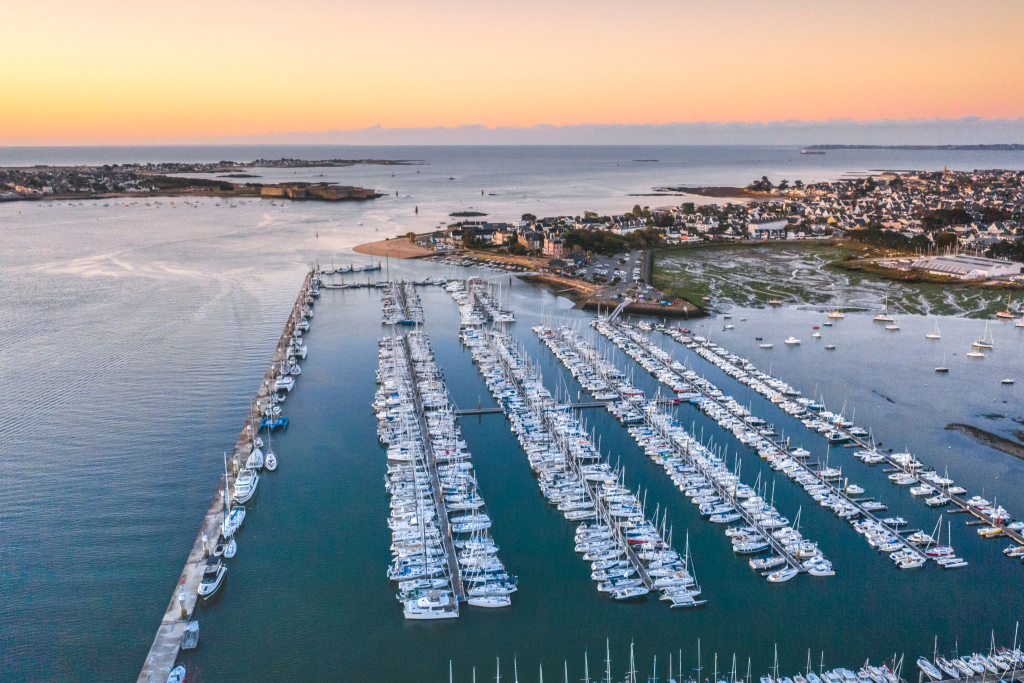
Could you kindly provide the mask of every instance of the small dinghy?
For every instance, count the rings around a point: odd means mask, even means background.
[[[181,647],[184,650],[189,650],[194,649],[198,646],[199,638],[199,626],[198,622],[193,620],[188,622],[185,627],[182,638]]]

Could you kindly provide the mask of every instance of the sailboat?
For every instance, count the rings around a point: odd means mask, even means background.
[[[1001,319],[1014,319],[1014,314],[1010,310],[1010,296],[1008,295],[1007,301],[1007,305],[1006,310],[996,312],[996,318]]]
[[[272,452],[272,447],[270,442],[271,438],[270,434],[272,430],[268,424],[268,431],[267,452],[264,458],[264,466],[266,470],[272,472],[276,470],[278,463],[276,455]]]
[[[1015,323],[1015,327],[1020,328],[1024,328],[1024,314],[1022,314],[1022,316],[1020,320]]]
[[[926,333],[926,339],[933,339],[937,340],[942,338],[940,333],[938,319],[936,319],[935,323],[935,327],[934,331]]]
[[[891,331],[899,331],[900,327],[898,319],[898,316],[892,318],[892,322],[885,325],[885,329]]]
[[[982,338],[975,340],[972,344],[972,346],[979,349],[992,349],[994,346],[994,339],[990,331],[988,322],[986,322],[985,328]]]
[[[884,309],[883,312],[875,315],[873,319],[877,322],[892,322],[894,321],[893,317],[888,314],[887,295],[885,297]]]
[[[935,368],[935,372],[942,373],[948,373],[950,369],[946,365],[946,358],[944,352],[943,359],[943,364]]]
[[[830,319],[841,319],[846,318],[844,314],[838,307],[836,309],[828,313],[827,316]]]

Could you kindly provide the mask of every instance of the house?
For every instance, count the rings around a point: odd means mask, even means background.
[[[767,217],[765,218],[749,220],[747,227],[747,231],[752,239],[778,239],[785,238],[785,231],[789,221],[783,217]]]
[[[541,233],[534,231],[529,231],[519,235],[519,243],[523,245],[528,250],[537,250],[541,248],[541,241],[542,237]]]
[[[566,251],[565,242],[561,238],[555,237],[551,237],[546,239],[543,246],[543,253],[555,259],[562,259],[565,255]]]

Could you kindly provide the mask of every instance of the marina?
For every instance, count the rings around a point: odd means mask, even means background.
[[[672,548],[670,533],[666,542],[664,523],[659,530],[657,515],[653,523],[647,518],[644,504],[621,481],[621,473],[612,470],[569,407],[558,404],[507,333],[496,331],[486,332],[470,327],[461,331],[462,342],[469,347],[494,396],[501,402],[537,477],[544,497],[561,511],[568,522],[580,522],[576,532],[576,551],[592,563],[591,575],[601,592],[607,592],[616,601],[642,598],[653,590],[660,590],[662,599],[670,602],[672,608],[698,606],[706,601],[696,599],[702,593],[693,572],[688,542],[683,556]]]
[[[790,451],[786,444],[767,435],[766,423],[691,370],[687,369],[642,334],[628,326],[598,318],[591,323],[600,333],[624,351],[678,395],[685,396],[701,410],[732,429],[738,440],[755,451],[775,469],[783,472],[823,506],[831,508],[837,518],[845,520],[875,548],[884,553],[902,570],[922,567],[929,558],[938,561],[951,555],[951,548],[945,546],[942,555],[931,556],[920,546],[937,544],[937,539],[919,532],[907,536],[873,513],[886,507],[874,501],[852,498],[848,479],[844,479],[841,470],[833,470],[826,464],[805,462],[811,453],[802,449]]]
[[[748,385],[779,408],[799,418],[807,429],[824,435],[829,442],[861,448],[853,454],[855,458],[868,465],[887,464],[893,469],[887,471],[889,480],[898,486],[907,487],[912,496],[920,498],[931,507],[954,506],[954,511],[968,513],[984,524],[991,537],[1002,536],[1011,540],[1018,546],[1024,546],[1024,522],[1014,523],[1012,515],[1003,507],[980,496],[966,498],[967,491],[948,476],[928,467],[908,451],[899,453],[887,452],[877,447],[870,439],[870,432],[844,417],[845,408],[838,413],[827,410],[823,402],[803,397],[800,391],[781,380],[757,368],[750,362],[705,339],[690,338],[677,329],[664,329],[664,333],[690,348],[740,382]],[[1018,552],[1005,552],[1012,557]]]
[[[834,575],[831,564],[822,556],[816,544],[806,539],[764,499],[762,490],[742,484],[738,475],[727,468],[722,458],[703,445],[656,402],[648,400],[643,393],[626,380],[624,374],[607,361],[599,357],[595,349],[574,330],[564,325],[554,331],[544,325],[533,329],[590,393],[613,391],[617,396],[617,403],[609,402],[607,407],[625,425],[646,453],[661,465],[682,493],[700,506],[701,516],[722,525],[740,522],[739,526],[723,526],[738,556],[750,556],[749,565],[776,584],[792,577],[792,573],[808,571],[819,576]],[[777,555],[753,558],[770,551]]]
[[[862,440],[914,456],[902,468],[885,459],[872,468],[851,462],[868,449],[854,441],[832,442],[694,350],[660,336],[655,318],[648,337],[780,434],[770,437],[793,453],[800,445],[814,470],[843,470],[834,484],[856,501],[888,504],[874,514],[905,536],[951,525],[956,556],[969,564],[948,573],[927,561],[923,571],[895,571],[802,487],[591,329],[591,316],[551,290],[456,257],[396,262],[376,272],[324,275],[311,316],[300,316],[284,355],[296,360],[268,376],[268,367],[313,261],[367,263],[348,244],[384,239],[392,209],[418,203],[423,220],[447,219],[455,194],[431,202],[422,196],[439,188],[469,186],[492,219],[579,204],[578,189],[617,188],[614,198],[595,200],[583,208],[621,214],[623,176],[602,179],[600,167],[625,168],[642,150],[603,151],[587,171],[598,183],[523,184],[541,208],[519,206],[509,194],[490,197],[492,179],[424,149],[431,163],[404,173],[445,177],[381,209],[259,201],[103,207],[103,202],[2,205],[11,247],[4,277],[4,352],[12,390],[1,401],[12,416],[2,438],[3,593],[11,598],[0,618],[5,680],[109,681],[139,676],[209,514],[209,555],[199,565],[185,602],[196,600],[190,619],[180,624],[181,640],[159,636],[190,680],[400,680],[493,677],[497,654],[506,679],[583,678],[584,652],[590,651],[591,678],[604,677],[605,638],[611,638],[612,681],[666,679],[807,681],[807,649],[822,683],[875,681],[864,661],[916,681],[921,670],[913,666],[920,654],[947,680],[1020,680],[1019,671],[966,676],[952,660],[978,653],[990,659],[989,634],[1009,647],[1022,602],[1016,589],[1021,565],[993,552],[1017,542],[953,501],[933,508],[927,501],[957,486],[1012,513],[1023,463],[962,433],[942,430],[952,421],[1012,438],[1019,417],[1021,333],[1012,322],[991,324],[985,360],[965,358],[984,323],[909,307],[906,287],[893,284],[889,308],[898,309],[899,334],[871,322],[885,286],[853,284],[839,305],[800,305],[783,289],[791,268],[767,295],[785,302],[775,309],[732,307],[726,333],[721,317],[681,323],[870,432]],[[622,601],[596,588],[594,563],[575,551],[598,541],[547,500],[504,407],[489,388],[459,330],[468,335],[515,331],[510,342],[677,554],[706,601],[699,609],[670,609],[660,590]],[[400,553],[452,588],[433,494],[404,498],[438,525],[437,544],[394,537],[376,397],[381,340],[426,334],[408,354],[430,351],[452,415],[431,406],[432,391],[420,391],[423,421],[412,398],[407,434],[436,432],[465,455],[447,471],[437,439],[431,439],[440,487],[474,477],[491,527],[460,563],[462,534],[451,535],[466,600],[453,599],[460,617],[427,622],[406,618],[402,591],[386,574]],[[748,561],[784,557],[778,549],[740,554],[726,528],[754,526],[711,522],[678,483],[700,482],[709,494],[742,505],[747,486],[816,545],[836,575],[824,579],[800,572],[783,586],[752,570]],[[494,314],[470,332],[448,290],[455,267],[516,322],[495,322]],[[518,589],[497,609],[469,605],[477,567],[498,559]],[[381,324],[386,281],[413,283],[425,316],[420,324]],[[563,325],[600,355],[579,359],[579,377],[532,330],[545,325],[568,345]],[[405,493],[435,486],[425,463],[407,470]],[[889,481],[888,476],[932,470],[955,484]],[[235,443],[250,411],[264,468],[246,439]],[[583,384],[604,378],[615,398],[597,401]],[[981,316],[982,303],[960,300],[943,310]],[[960,672],[956,679],[936,666],[936,650]],[[779,246],[780,259],[799,259],[802,245]],[[268,379],[284,401],[259,400]],[[74,236],[42,247],[30,235]],[[507,160],[520,180],[537,170]],[[392,169],[380,169],[373,186],[387,187]],[[825,327],[825,312],[842,307],[834,327]],[[785,168],[784,154],[756,153]],[[635,642],[635,676],[624,675]],[[449,520],[473,514],[448,507]]]

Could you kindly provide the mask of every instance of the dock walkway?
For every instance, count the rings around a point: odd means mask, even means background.
[[[425,418],[424,407],[418,385],[408,337],[402,334],[401,338],[402,346],[408,365],[411,384],[411,393],[414,399],[417,422],[425,455],[425,463],[431,481],[432,493],[437,513],[437,518],[441,533],[441,541],[444,547],[453,593],[459,602],[467,600],[459,569],[456,552],[451,534],[446,507],[442,497],[442,489],[437,470],[437,462],[432,446],[429,430]]]
[[[579,480],[585,487],[599,517],[613,532],[616,538],[624,549],[630,565],[634,568],[648,590],[654,590],[654,582],[637,555],[626,539],[618,523],[611,517],[606,502],[597,490],[598,484],[587,480],[582,471],[581,466],[563,435],[559,434],[552,416],[549,412],[542,412],[540,416],[548,433]],[[504,374],[515,388],[520,397],[527,405],[531,404],[522,383],[516,379],[503,354],[495,353],[502,367]],[[496,343],[492,336],[491,343]]]
[[[456,416],[461,416],[480,415],[505,413],[504,409],[500,407],[489,407],[487,408],[465,409],[453,411]],[[583,402],[575,404],[569,404],[567,407],[574,409],[579,409],[602,408],[606,407],[606,401],[596,401],[592,402]]]
[[[306,276],[295,304],[288,318],[258,392],[251,405],[232,452],[232,467],[226,478],[221,478],[217,490],[202,521],[199,532],[188,554],[185,564],[157,630],[154,640],[138,677],[138,683],[164,683],[179,658],[184,627],[193,616],[198,605],[198,586],[201,581],[206,558],[219,537],[225,498],[241,466],[251,449],[253,437],[259,430],[259,403],[269,392],[280,364],[287,361],[287,350],[316,271],[311,270]]]

